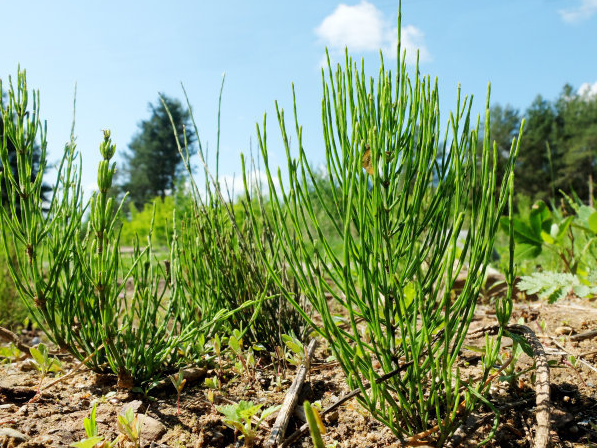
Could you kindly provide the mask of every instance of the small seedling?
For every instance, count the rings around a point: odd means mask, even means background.
[[[306,358],[306,353],[305,348],[301,341],[292,335],[287,335],[283,334],[282,337],[283,342],[290,351],[286,353],[286,359],[291,365],[298,366],[304,362]]]
[[[128,408],[125,412],[118,415],[118,427],[120,432],[124,435],[132,442],[134,447],[136,448],[140,447],[141,433],[143,422],[139,418],[134,412],[132,408]]]
[[[36,394],[30,401],[30,403],[34,402],[38,400],[41,392],[41,387],[44,379],[49,372],[56,372],[61,370],[61,364],[58,359],[50,357],[47,347],[44,344],[40,343],[37,348],[33,347],[30,348],[30,352],[35,364],[35,366],[40,373],[40,379]]]
[[[325,434],[326,431],[324,426],[320,415],[316,407],[311,405],[308,401],[304,401],[304,409],[311,435],[313,443],[315,448],[325,448],[325,446],[321,434]]]
[[[95,403],[91,412],[90,417],[84,419],[84,427],[87,436],[88,437],[78,442],[73,443],[69,446],[77,448],[111,448],[117,443],[118,439],[111,442],[104,441],[104,437],[98,435],[98,430],[96,421],[97,403]]]
[[[234,370],[241,375],[246,375],[252,385],[255,381],[255,371],[257,364],[254,354],[254,350],[262,350],[261,346],[257,345],[245,351],[243,345],[242,332],[236,329],[235,329],[228,340],[228,346],[238,360],[234,364]]]
[[[209,389],[206,392],[206,397],[210,403],[213,411],[215,411],[214,402],[214,390],[221,388],[221,383],[217,375],[216,375],[211,378],[206,378],[204,381],[205,386]]]
[[[169,377],[177,391],[177,415],[180,415],[180,396],[183,389],[186,383],[186,379],[184,378],[183,369],[181,368],[178,373],[178,375],[170,375]]]
[[[20,358],[23,353],[16,347],[14,343],[12,343],[6,347],[0,347],[0,363],[9,362],[14,362]]]
[[[241,438],[244,438],[244,447],[252,447],[257,434],[257,430],[263,420],[270,415],[278,410],[282,406],[278,405],[270,407],[261,412],[261,414],[254,426],[252,420],[257,414],[263,405],[261,404],[254,405],[251,401],[240,401],[239,404],[216,406],[216,409],[225,417],[223,421],[225,425],[236,431],[241,432]]]

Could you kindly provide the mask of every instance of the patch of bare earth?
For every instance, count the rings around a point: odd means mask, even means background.
[[[26,403],[34,396],[39,377],[29,361],[25,359],[0,366],[0,447],[23,447],[67,446],[84,438],[83,419],[88,417],[93,403],[98,402],[97,420],[99,434],[111,441],[118,436],[117,415],[128,405],[145,419],[142,431],[142,446],[197,447],[226,447],[239,446],[235,433],[224,425],[220,416],[206,397],[207,390],[201,376],[186,386],[181,397],[181,413],[177,415],[175,390],[169,386],[145,395],[116,389],[115,377],[96,374],[85,369],[44,391],[36,403]],[[597,329],[597,306],[585,300],[573,299],[553,304],[542,302],[520,302],[516,304],[512,322],[522,319],[537,335],[544,347],[551,362],[551,426],[550,439],[552,446],[573,447],[597,443],[597,335],[587,336],[588,331]],[[495,437],[486,445],[493,447],[533,447],[536,421],[534,373],[532,369],[511,384],[494,380],[491,391],[491,402],[500,412],[500,421]],[[339,447],[397,447],[401,444],[386,427],[372,418],[353,398],[324,417],[327,430],[323,441]],[[215,404],[227,404],[245,400],[261,403],[266,407],[282,403],[296,371],[289,368],[284,381],[277,383],[273,366],[263,361],[252,384],[244,377],[228,375],[224,380],[222,391],[215,393]],[[336,363],[324,361],[329,355],[323,346],[316,351],[298,402],[320,400],[323,407],[333,403],[349,391],[344,380],[344,374]],[[494,422],[494,413],[488,407],[483,407],[465,422],[450,445],[473,446],[489,435]],[[480,358],[475,350],[463,349],[459,362],[462,378],[478,373]],[[470,329],[496,324],[491,305],[479,307]],[[262,447],[277,416],[273,415],[262,424],[256,446]],[[291,419],[285,435],[289,435],[305,422],[298,405]],[[519,371],[532,367],[533,359],[523,354],[515,367]],[[312,447],[309,435],[304,435],[291,447]],[[484,337],[468,339],[465,346],[483,345]],[[77,364],[68,358],[64,363],[64,372],[68,371]],[[210,377],[217,373],[213,369],[205,373]],[[128,442],[123,440],[119,446],[127,446]],[[505,340],[506,348],[511,341]]]

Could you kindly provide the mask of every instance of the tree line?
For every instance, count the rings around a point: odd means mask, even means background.
[[[509,105],[494,104],[491,108],[491,134],[496,143],[500,159],[503,164],[514,136],[518,133],[521,119],[525,119],[526,123],[516,168],[516,192],[532,199],[557,202],[563,192],[569,195],[576,195],[587,203],[592,201],[593,184],[597,176],[596,170],[597,154],[597,95],[576,93],[570,85],[565,85],[557,99],[551,102],[539,94],[523,113]],[[171,122],[166,107],[172,115],[180,141],[187,141],[191,156],[194,152],[196,138],[189,113],[179,100],[167,96],[148,105],[149,117],[139,122],[137,132],[129,144],[118,173],[114,195],[122,197],[127,191],[130,202],[138,211],[157,197],[172,196],[185,175],[182,160],[175,141]],[[16,172],[16,149],[9,140],[9,148],[11,167]],[[0,119],[0,138],[3,133],[4,125]]]
[[[522,113],[510,106],[493,105],[491,109],[491,121],[490,126],[492,137],[496,142],[499,154],[503,161],[513,138],[518,132],[521,119],[525,118],[525,127],[515,170],[515,193],[527,196],[534,200],[542,199],[547,202],[557,203],[563,194],[574,196],[587,203],[592,202],[594,182],[597,178],[595,171],[597,159],[597,95],[574,92],[572,86],[566,84],[555,101],[550,101],[538,95],[526,110]]]

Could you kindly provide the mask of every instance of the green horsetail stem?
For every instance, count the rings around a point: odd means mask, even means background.
[[[360,388],[359,402],[403,441],[438,425],[428,436],[440,447],[454,432],[464,418],[484,401],[489,388],[485,383],[499,352],[501,333],[487,343],[481,378],[474,381],[460,376],[456,362],[470,324],[503,211],[512,197],[513,169],[521,136],[513,141],[502,179],[497,178],[498,149],[490,141],[489,88],[487,99],[482,145],[478,145],[480,118],[471,119],[472,98],[461,98],[459,87],[455,111],[449,115],[445,131],[441,132],[438,81],[422,76],[416,63],[413,80],[406,71],[405,53],[401,55],[398,42],[396,74],[385,69],[383,56],[377,80],[366,76],[363,62],[358,66],[346,52],[344,64],[333,67],[328,55],[328,67],[322,70],[322,119],[327,179],[333,200],[326,201],[306,154],[294,99],[295,154],[291,150],[284,111],[276,105],[276,115],[287,159],[287,169],[274,171],[270,165],[266,116],[257,128],[258,142],[268,180],[270,203],[281,255],[299,285],[301,294],[319,315],[321,325],[312,319],[297,295],[289,292],[285,296],[327,342],[344,372],[350,388]],[[498,304],[499,323],[506,324],[511,313],[511,287],[507,298]],[[270,255],[260,251],[276,283],[282,284]],[[467,273],[461,292],[454,293],[454,284],[459,275]],[[412,361],[405,373],[383,376]],[[332,238],[341,238],[341,250],[333,249]],[[282,187],[274,183],[274,177],[289,179]],[[322,229],[334,229],[332,235]]]

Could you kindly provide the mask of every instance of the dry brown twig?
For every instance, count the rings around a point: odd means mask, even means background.
[[[536,365],[536,416],[537,426],[535,434],[534,448],[546,448],[549,442],[550,418],[550,392],[549,367],[546,355],[542,345],[532,330],[528,327],[524,325],[508,325],[508,330],[514,333],[522,335],[526,339],[533,351],[533,355]]]
[[[312,359],[317,343],[316,339],[313,339],[308,346],[306,352],[306,357],[305,361],[300,367],[297,372],[294,380],[290,388],[286,394],[283,404],[279,412],[269,437],[265,444],[266,447],[271,447],[278,446],[281,442],[287,427],[290,418],[298,401],[300,392],[308,371],[309,371],[310,360]]]
[[[57,378],[53,381],[48,384],[44,385],[40,390],[41,391],[46,390],[51,387],[61,382],[67,378],[74,375],[81,368],[99,352],[103,348],[104,344],[102,343],[96,350],[79,363],[76,367],[71,370],[66,374]]]
[[[322,416],[334,410],[347,401],[361,393],[361,389],[357,388],[346,394],[324,409],[319,414]],[[280,448],[286,448],[309,430],[309,425],[305,423],[285,440],[280,446]],[[380,383],[392,377],[413,364],[412,360],[401,365],[396,369],[376,379],[376,383]],[[371,387],[368,384],[366,388]]]
[[[21,341],[17,335],[11,331],[3,327],[0,327],[0,338],[5,340],[14,344],[16,348],[22,352],[25,357],[32,357],[30,353],[30,349],[31,347]],[[65,353],[58,353],[52,352],[48,355],[55,357],[62,358],[67,357],[72,355]]]

